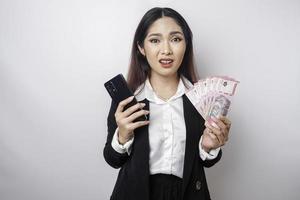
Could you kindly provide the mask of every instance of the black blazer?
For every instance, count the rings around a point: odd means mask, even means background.
[[[111,143],[114,133],[117,127],[114,115],[117,107],[116,103],[112,102],[107,120],[108,132],[107,140],[103,151],[104,157],[107,163],[114,168],[121,168],[118,175],[117,180],[110,199],[113,200],[149,200],[149,150],[148,125],[135,129],[135,136],[130,156],[127,153],[121,154],[117,152],[112,148]],[[209,200],[210,198],[204,170],[204,167],[210,167],[220,160],[223,151],[220,151],[217,157],[212,160],[203,161],[200,157],[198,144],[199,145],[200,138],[205,128],[204,124],[204,120],[194,107],[187,97],[183,94],[183,102],[184,116],[186,128],[186,142],[184,164],[182,195],[182,200]],[[142,102],[146,104],[144,108],[147,110],[149,109],[149,101],[145,98]]]

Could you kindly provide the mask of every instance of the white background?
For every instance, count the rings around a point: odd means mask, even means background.
[[[0,200],[100,200],[109,199],[118,171],[110,167],[104,160],[102,153],[106,138],[106,119],[110,104],[110,98],[102,84],[117,73],[127,74],[131,45],[137,24],[145,12],[155,6],[163,6],[172,7],[184,16],[194,33],[195,60],[201,78],[211,75],[228,75],[234,77],[240,81],[229,115],[233,123],[229,141],[223,149],[222,161],[206,171],[212,199],[233,200],[280,200],[284,199],[295,200],[300,199],[300,152],[299,148],[300,140],[299,124],[300,114],[300,0],[218,0],[152,1],[129,0],[125,1],[75,0],[0,0]]]

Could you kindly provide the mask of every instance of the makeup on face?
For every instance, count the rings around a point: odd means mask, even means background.
[[[181,27],[177,24],[175,20],[169,17],[164,17],[155,21],[150,27],[147,35],[144,41],[144,46],[142,49],[143,54],[145,55],[150,66],[152,70],[156,73],[163,75],[170,75],[176,73],[182,62],[186,47],[185,39]]]

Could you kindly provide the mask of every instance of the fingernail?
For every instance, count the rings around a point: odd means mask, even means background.
[[[213,121],[212,125],[213,127],[219,129],[220,130],[219,126],[215,123]]]
[[[216,117],[212,116],[211,119],[212,117],[213,121],[217,121],[218,119]]]
[[[208,118],[206,122],[207,125],[212,126],[210,125],[215,122],[214,121],[212,118]]]

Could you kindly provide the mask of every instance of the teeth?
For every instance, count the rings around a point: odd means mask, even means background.
[[[164,64],[168,64],[172,62],[171,60],[161,60],[160,62]]]

